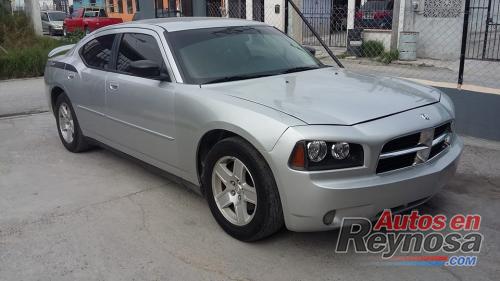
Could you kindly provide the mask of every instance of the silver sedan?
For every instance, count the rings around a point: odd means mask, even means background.
[[[87,36],[74,46],[61,47],[51,52],[45,72],[46,96],[55,116],[62,144],[71,152],[81,152],[96,144],[112,148],[166,171],[205,196],[214,218],[227,233],[240,240],[251,241],[263,238],[284,227],[294,231],[319,231],[341,227],[343,218],[356,216],[373,219],[385,209],[404,211],[423,203],[441,189],[454,173],[464,144],[453,131],[454,109],[449,98],[439,90],[400,79],[360,75],[337,67],[322,65],[311,52],[278,30],[263,23],[232,19],[176,18],[143,21],[105,27]]]

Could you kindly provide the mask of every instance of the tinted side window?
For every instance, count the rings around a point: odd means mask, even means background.
[[[135,61],[146,60],[152,61],[158,64],[162,70],[166,69],[162,55],[157,42],[154,37],[145,34],[135,33],[125,33],[120,44],[118,53],[117,68],[118,71],[127,73],[133,75],[130,70],[130,63]]]
[[[88,65],[92,67],[105,69],[109,68],[111,61],[111,52],[115,35],[111,34],[98,37],[85,44],[82,49],[82,58]]]

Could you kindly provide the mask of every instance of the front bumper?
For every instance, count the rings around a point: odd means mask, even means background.
[[[307,126],[287,130],[270,154],[275,168],[275,174],[282,203],[287,228],[294,231],[321,231],[339,228],[344,217],[361,217],[373,219],[384,209],[399,211],[411,208],[423,203],[439,191],[455,173],[463,147],[463,141],[456,135],[451,145],[443,152],[427,162],[419,165],[380,174],[375,173],[379,152],[384,143],[396,136],[405,135],[401,128],[409,132],[422,129],[426,126],[432,127],[451,118],[438,104],[428,107],[426,112],[435,117],[434,121],[427,123],[413,119],[416,113],[421,114],[421,108],[378,120],[354,126]],[[294,144],[301,139],[311,139],[340,140],[363,144],[365,155],[365,163],[363,167],[339,170],[308,172],[294,170],[277,163],[288,163],[284,155],[289,156]],[[333,222],[327,225],[323,221],[325,214],[335,210]],[[414,123],[408,123],[410,117]]]

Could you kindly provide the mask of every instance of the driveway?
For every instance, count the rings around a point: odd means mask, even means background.
[[[421,208],[422,212],[436,214],[477,213],[483,216],[481,231],[484,236],[484,244],[478,257],[479,265],[473,268],[413,267],[392,267],[383,265],[378,257],[351,253],[337,255],[334,251],[338,231],[318,233],[294,233],[284,230],[268,239],[255,243],[242,243],[226,235],[213,219],[204,199],[183,187],[166,179],[151,169],[103,149],[96,149],[86,153],[74,154],[67,152],[59,141],[53,115],[46,113],[0,117],[0,280],[243,280],[401,280],[402,276],[406,280],[496,280],[500,272],[500,222],[497,217],[500,206],[500,144],[466,137],[466,147],[456,176],[446,188]]]

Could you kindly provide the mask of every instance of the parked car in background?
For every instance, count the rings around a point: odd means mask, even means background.
[[[48,33],[50,35],[63,34],[63,25],[64,21],[67,16],[67,14],[63,12],[57,11],[42,11],[41,14],[42,28],[44,33]]]
[[[253,241],[270,235],[285,226],[293,231],[318,231],[331,230],[341,226],[343,218],[357,216],[374,219],[386,208],[399,212],[411,209],[429,200],[453,177],[464,144],[453,130],[455,114],[451,100],[439,90],[402,79],[364,75],[322,64],[311,52],[277,29],[260,22],[236,19],[192,18],[170,18],[138,21],[101,29],[87,36],[75,45],[64,46],[52,51],[45,72],[47,102],[55,117],[60,140],[66,149],[72,152],[83,152],[92,144],[101,143],[169,172],[205,196],[214,218],[227,233],[240,240]],[[62,51],[68,51],[65,55],[55,56]]]
[[[357,11],[355,15],[355,28],[374,29],[392,29],[393,6],[394,2],[393,0],[386,0],[384,1],[368,1],[363,4]]]
[[[64,20],[63,28],[63,32],[66,37],[70,33],[80,30],[85,32],[86,35],[95,30],[106,26],[123,22],[121,18],[111,18],[107,16],[105,9],[99,8],[81,8],[74,11],[72,15]]]

